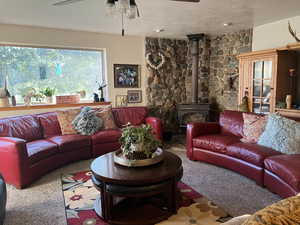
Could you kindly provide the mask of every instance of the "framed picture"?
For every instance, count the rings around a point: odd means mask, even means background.
[[[127,105],[127,101],[128,103],[127,99],[127,95],[116,95],[116,107],[126,107]]]
[[[138,65],[120,64],[114,64],[114,87],[117,88],[139,88],[139,67]]]
[[[142,91],[140,90],[128,90],[127,97],[128,95],[128,103],[141,103],[142,101]]]

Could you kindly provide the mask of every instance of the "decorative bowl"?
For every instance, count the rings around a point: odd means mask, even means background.
[[[163,150],[161,148],[157,148],[157,150],[152,154],[156,154],[155,155],[153,158],[138,160],[130,160],[125,157],[121,149],[116,151],[114,154],[114,162],[120,165],[130,167],[141,167],[148,166],[159,163],[160,162],[163,160],[164,156]]]

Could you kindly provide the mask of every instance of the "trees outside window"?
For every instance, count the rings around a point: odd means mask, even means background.
[[[34,90],[38,93],[42,90],[48,87],[56,89],[55,95],[60,95],[73,94],[85,91],[86,95],[84,99],[89,100],[93,100],[93,93],[98,91],[98,83],[105,83],[103,71],[103,51],[80,50],[60,49],[42,48],[7,46],[0,46],[0,84],[3,88],[5,80],[7,80],[9,93],[16,96],[17,102],[22,104],[24,101],[24,96],[29,92]]]

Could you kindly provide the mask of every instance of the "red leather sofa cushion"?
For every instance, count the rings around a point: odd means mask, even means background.
[[[35,141],[34,141],[26,143],[28,156],[29,158],[30,163],[33,164],[39,161],[47,158],[50,156],[58,153],[58,146],[55,144],[49,141],[45,140],[37,140]]]
[[[300,188],[300,154],[296,154],[298,155],[283,155],[273,156],[269,158],[266,159],[264,163],[265,164],[265,168],[278,176],[282,179],[287,183],[297,190],[299,190]]]
[[[93,135],[92,136],[92,143],[93,145],[103,143],[118,142],[120,137],[121,137],[121,130],[103,130],[105,131],[100,131]]]
[[[43,130],[44,138],[48,138],[53,136],[57,136],[61,135],[61,130],[57,116],[57,113],[55,112],[49,112],[51,113],[46,113],[40,114],[37,116],[39,120]]]
[[[221,133],[225,135],[234,135],[240,137],[244,136],[243,135],[243,116],[242,112],[226,110],[220,114],[219,123],[221,127]]]
[[[144,123],[145,123],[145,119],[148,113],[148,109],[145,107],[125,107],[123,108],[113,108],[112,110],[117,126],[122,128],[125,125],[129,122],[133,125],[140,125]]]
[[[27,116],[22,116],[7,118],[0,119],[0,136],[5,137],[14,137],[23,139],[27,141],[31,141],[41,139],[42,137],[42,130],[39,122],[37,118],[33,116],[29,115],[25,115]]]
[[[233,136],[217,134],[218,135],[206,135],[193,138],[193,147],[200,148],[204,149],[209,150],[215,151],[221,153],[226,153],[226,148],[227,146],[237,142],[239,142],[240,138]]]
[[[58,145],[60,151],[64,152],[68,152],[80,149],[86,147],[90,146],[91,142],[91,140],[90,136],[76,135],[65,135],[61,136],[55,136],[48,139],[49,140],[54,143]]]
[[[281,154],[281,153],[270,148],[255,144],[246,143],[238,142],[240,143],[235,143],[227,147],[227,152],[226,154],[237,158],[261,167],[263,167],[265,158]]]

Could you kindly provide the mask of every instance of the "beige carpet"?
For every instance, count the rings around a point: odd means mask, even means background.
[[[258,186],[252,181],[238,174],[228,170],[204,163],[191,161],[186,158],[183,145],[177,144],[172,146],[171,150],[180,156],[183,161],[184,172],[183,181],[208,198],[221,207],[230,214],[234,216],[240,215],[248,213],[252,213],[280,199],[280,198],[267,190]],[[27,189],[18,190],[8,185],[8,194],[7,215],[5,225],[66,225],[66,221],[63,198],[61,188],[61,174],[72,173],[89,169],[91,160],[87,160],[71,164],[47,174]]]

